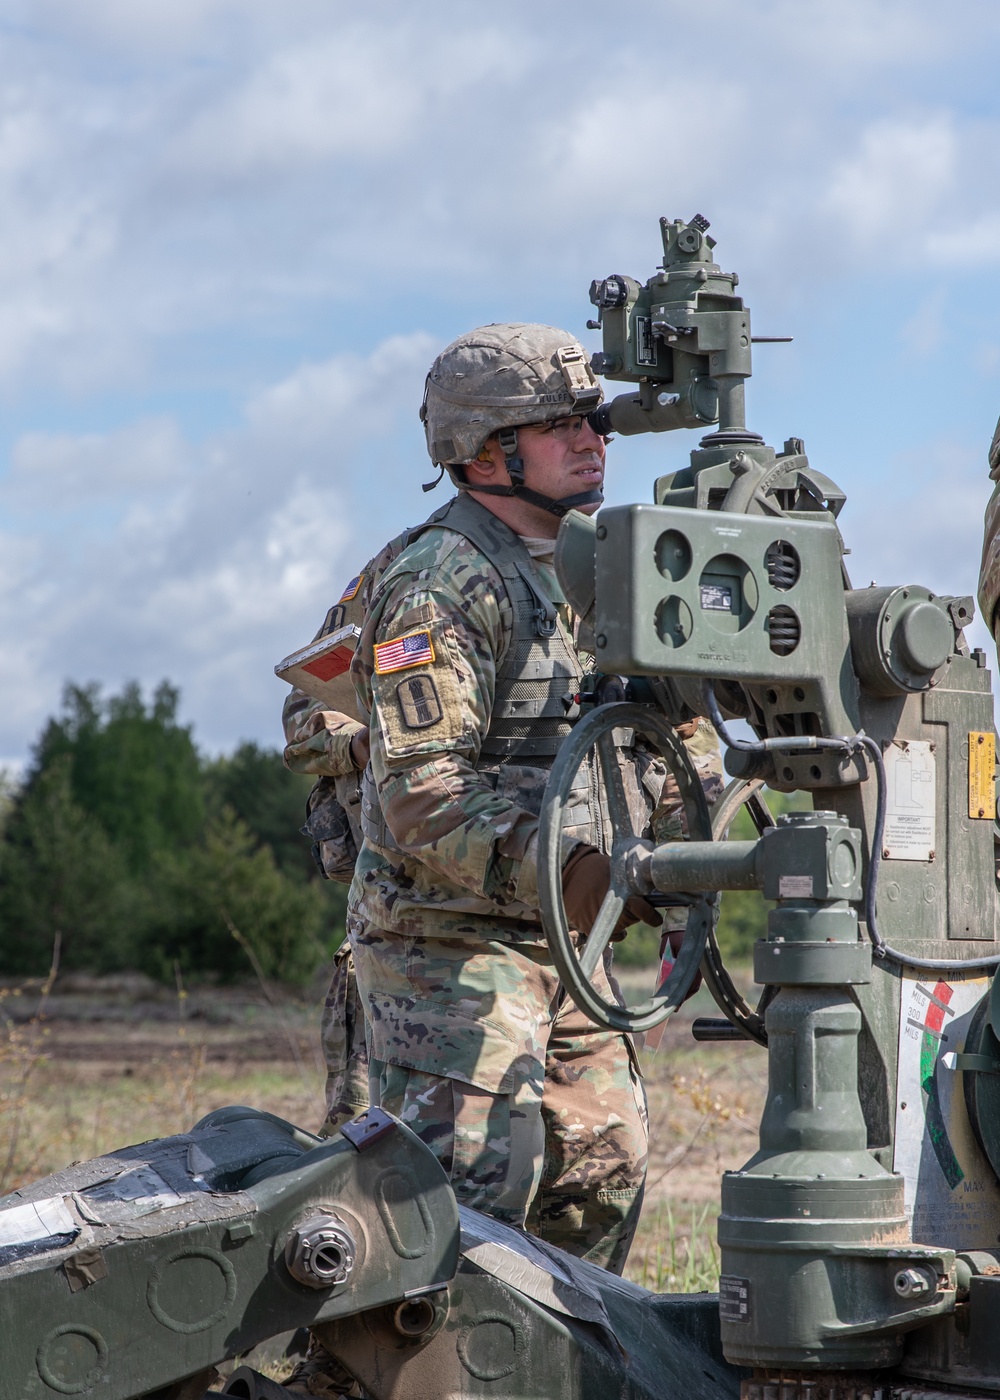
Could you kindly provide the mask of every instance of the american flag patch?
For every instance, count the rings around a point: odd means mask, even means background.
[[[352,579],[346,586],[344,591],[337,603],[342,603],[352,600],[357,594],[360,588],[364,578],[364,574],[359,574]]]
[[[434,652],[429,631],[422,630],[394,640],[375,644],[374,650],[375,670],[377,674],[386,674],[417,665],[431,663],[434,659]]]

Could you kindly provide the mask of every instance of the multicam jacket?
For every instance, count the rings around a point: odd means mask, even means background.
[[[360,776],[351,757],[351,740],[365,726],[355,717],[327,709],[322,702],[293,687],[286,699],[281,713],[286,742],[282,759],[289,770],[318,776],[307,801],[306,820],[301,832],[312,839],[314,859],[325,877],[349,884],[362,840],[360,828]],[[330,608],[314,641],[347,625],[363,626],[374,587],[383,573],[410,543],[410,532],[406,530],[389,542],[346,586],[340,599]]]
[[[997,616],[997,606],[1000,601],[1000,423],[999,421],[989,451],[990,476],[997,484],[986,510],[984,532],[984,541],[979,586],[979,599],[982,617],[992,634],[1000,641],[1000,620]]]
[[[403,935],[540,939],[536,857],[539,811],[548,769],[561,739],[569,730],[567,715],[589,659],[576,652],[575,621],[549,562],[536,557],[485,508],[462,496],[436,518],[381,576],[352,667],[360,705],[371,714],[371,768],[366,780],[362,818],[366,837],[350,895],[350,914],[372,926]],[[584,769],[564,844],[564,860],[581,838],[601,845],[603,803],[592,773]],[[623,768],[633,807],[647,820],[663,789],[665,768],[653,755],[640,751]],[[533,576],[526,593],[512,576],[509,557],[471,542],[480,516],[518,544],[518,571]],[[550,601],[551,633],[526,645],[531,595]],[[529,672],[544,683],[531,689]],[[526,721],[517,728],[519,704]]]
[[[465,683],[473,680],[469,712],[470,752],[476,752],[475,768],[490,792],[480,794],[487,815],[513,807],[511,832],[493,831],[497,839],[491,870],[491,891],[503,878],[516,894],[519,848],[531,854],[521,891],[520,908],[481,900],[469,909],[465,886],[458,895],[460,911],[440,909],[448,923],[455,913],[495,911],[497,918],[514,918],[519,938],[538,931],[534,906],[533,841],[546,765],[499,763],[497,754],[482,755],[480,723],[492,714],[496,661],[506,656],[513,630],[513,613],[502,582],[484,559],[474,560],[475,550],[457,532],[446,542],[439,531],[422,545],[420,556],[392,585],[393,596],[406,594],[405,578],[415,577],[423,563],[426,575],[434,572],[433,556],[448,554],[461,581],[458,591],[464,601],[449,604],[458,614],[461,631],[475,625],[478,612],[487,612],[487,632],[498,648],[491,662],[465,673]],[[350,740],[363,727],[359,719],[325,709],[321,702],[293,689],[284,704],[285,764],[294,771],[314,773],[318,780],[310,796],[305,834],[312,836],[315,854],[329,877],[350,881],[360,847],[360,778],[350,756]],[[350,622],[362,626],[376,593],[381,617],[393,602],[380,586],[382,576],[421,532],[445,512],[439,510],[424,527],[401,532],[346,585],[343,596],[328,612],[317,638]],[[658,839],[678,838],[684,831],[677,786],[657,758],[638,748],[624,774],[633,807],[655,808],[651,825]],[[688,725],[684,743],[712,803],[724,786],[717,738],[707,719]],[[397,903],[384,875],[371,881],[363,907],[381,912],[382,927],[396,927],[383,906]],[[557,607],[563,627],[574,625],[550,565],[535,563],[535,571]],[[373,695],[371,658],[364,669],[365,646],[372,647],[373,618],[362,641],[357,662],[364,705],[370,710]],[[469,612],[467,590],[478,566],[484,579],[475,608]],[[388,856],[388,866],[410,879],[398,851]],[[369,854],[364,865],[369,876],[387,866]],[[430,668],[402,668],[399,680]],[[672,928],[679,920],[667,911],[665,925]],[[435,577],[434,584],[452,593],[445,579]],[[370,886],[385,887],[384,897],[373,895]],[[594,835],[576,826],[579,837]],[[683,910],[675,911],[683,927]],[[459,761],[449,754],[449,766]]]

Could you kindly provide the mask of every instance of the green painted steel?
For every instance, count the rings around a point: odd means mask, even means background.
[[[972,599],[941,597],[919,584],[854,589],[837,523],[845,496],[791,437],[778,452],[746,427],[744,386],[751,369],[750,317],[733,276],[716,265],[706,219],[661,220],[663,262],[648,281],[614,275],[591,288],[605,342],[596,369],[629,388],[597,411],[595,426],[622,434],[708,427],[685,468],[659,477],[652,502],[565,520],[555,556],[566,594],[592,631],[601,669],[627,677],[629,705],[593,707],[557,757],[540,828],[542,909],[570,992],[599,1024],[652,1025],[676,1006],[694,954],[668,989],[631,1013],[593,996],[585,972],[614,923],[606,917],[580,958],[565,924],[557,853],[567,787],[592,741],[606,761],[619,722],[661,743],[687,801],[690,840],[656,848],[628,826],[620,801],[612,844],[613,896],[690,893],[707,982],[732,1024],[769,1047],[769,1086],[757,1153],[722,1181],[722,1292],[693,1298],[653,1295],[457,1205],[438,1163],[411,1131],[374,1109],[326,1143],[253,1109],[221,1110],[185,1134],[75,1165],[0,1202],[1,1400],[68,1395],[198,1400],[216,1364],[281,1331],[310,1324],[375,1400],[604,1400],[736,1400],[819,1400],[1000,1392],[1000,986],[968,961],[998,954],[995,831],[971,742],[994,725],[987,658],[964,641]],[[726,768],[737,781],[712,839],[703,797],[668,726],[714,705],[747,722],[757,743],[729,748]],[[751,1012],[722,967],[710,927],[715,890],[757,888],[772,904],[754,970],[770,999]],[[741,797],[758,804],[761,783],[812,794],[814,811],[769,822],[755,804],[757,841],[719,842]]]
[[[969,816],[970,736],[993,728],[986,657],[964,643],[972,599],[940,597],[918,584],[854,590],[848,576],[837,521],[845,495],[808,461],[802,441],[790,438],[779,453],[746,428],[741,384],[749,372],[749,319],[731,284],[706,316],[720,270],[711,264],[704,220],[696,221],[665,225],[663,269],[646,283],[620,277],[594,287],[610,367],[639,388],[603,407],[603,421],[625,433],[671,429],[691,396],[667,403],[672,372],[685,384],[698,354],[719,379],[720,423],[691,454],[691,466],[658,479],[654,504],[604,509],[594,531],[593,629],[600,666],[647,680],[632,689],[679,718],[699,708],[707,681],[729,714],[747,719],[759,742],[725,755],[732,776],[811,794],[816,812],[722,852],[696,842],[632,859],[633,888],[706,891],[755,885],[776,903],[755,954],[755,978],[777,991],[764,1016],[771,1078],[758,1155],[722,1183],[723,1339],[729,1360],[760,1368],[746,1393],[755,1400],[780,1379],[783,1397],[836,1392],[886,1366],[929,1383],[950,1384],[949,1359],[961,1355],[961,1384],[1000,1389],[995,1373],[973,1359],[994,1356],[991,1339],[964,1345],[972,1290],[982,1317],[991,1248],[1000,1237],[1000,1026],[990,1022],[986,976],[961,964],[997,950],[993,811]],[[588,597],[587,556],[581,531],[568,570],[578,597]],[[832,844],[840,832],[842,889],[828,880],[817,842]],[[662,329],[656,356],[641,357],[645,318]],[[877,907],[877,934],[897,955],[872,957],[870,910]],[[871,743],[824,747],[823,741],[862,733]],[[878,817],[878,767],[884,771],[886,810]],[[906,966],[906,958],[945,960],[945,967]],[[719,996],[721,1008],[742,1023],[731,996]],[[953,1258],[964,1250],[961,1296]]]

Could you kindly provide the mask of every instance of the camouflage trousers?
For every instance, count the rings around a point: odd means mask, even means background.
[[[368,1020],[373,1100],[405,1122],[439,1158],[460,1203],[485,1212],[618,1273],[623,1269],[638,1220],[645,1177],[648,1145],[645,1098],[630,1038],[595,1027],[564,994],[544,943],[406,937],[385,932],[351,919],[349,925],[361,1002]],[[610,999],[608,964],[595,980]]]
[[[323,1137],[332,1136],[342,1124],[352,1119],[369,1106],[369,1067],[364,1016],[359,1003],[352,950],[346,938],[334,957],[334,967],[321,1021],[321,1042],[327,1069],[326,1090],[327,1114],[320,1132]]]

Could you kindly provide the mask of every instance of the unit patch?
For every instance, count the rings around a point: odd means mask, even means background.
[[[391,641],[376,643],[374,648],[375,673],[382,675],[419,665],[430,664],[436,659],[429,630],[421,630]]]
[[[439,696],[433,680],[429,674],[423,673],[404,679],[397,687],[397,694],[404,723],[409,729],[418,730],[437,724],[443,713]]]
[[[449,621],[435,619],[429,627],[406,633],[403,637],[374,645],[376,669],[372,678],[373,716],[382,736],[386,756],[390,761],[414,753],[432,753],[463,739],[466,733],[467,717],[461,678],[464,673],[453,629]]]

